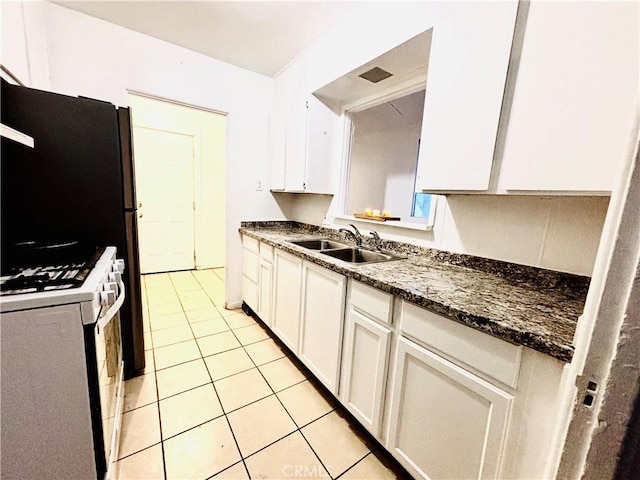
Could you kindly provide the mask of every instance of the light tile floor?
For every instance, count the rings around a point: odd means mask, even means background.
[[[125,398],[117,479],[290,479],[303,478],[384,479],[401,478],[405,474],[362,433],[359,426],[352,424],[333,399],[315,386],[259,323],[239,310],[224,310],[224,269],[144,275],[142,283],[147,367],[142,375],[125,382]]]

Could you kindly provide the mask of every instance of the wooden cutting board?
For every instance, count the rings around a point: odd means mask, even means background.
[[[355,213],[354,216],[355,218],[372,220],[379,221],[400,221],[402,217],[381,216],[380,214],[379,216],[369,215],[359,213]]]

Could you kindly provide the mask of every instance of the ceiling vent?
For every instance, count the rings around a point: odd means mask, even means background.
[[[392,74],[378,67],[375,67],[365,72],[358,76],[373,83],[377,83],[393,75]]]

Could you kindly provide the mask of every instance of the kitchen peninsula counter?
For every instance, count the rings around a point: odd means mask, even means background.
[[[383,241],[382,247],[407,259],[367,264],[348,263],[313,250],[295,245],[292,241],[313,238],[331,238],[351,245],[338,230],[287,221],[277,222],[242,222],[239,232],[294,255],[399,297],[441,315],[514,344],[525,346],[564,362],[570,362],[573,356],[574,348],[572,344],[577,322],[583,310],[590,279],[586,277],[543,269],[391,241]],[[363,247],[372,248],[365,237]]]

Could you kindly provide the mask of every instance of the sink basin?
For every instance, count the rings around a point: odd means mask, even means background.
[[[315,250],[342,249],[346,247],[347,245],[343,243],[327,239],[310,239],[306,240],[291,241],[291,243],[308,249]]]
[[[322,251],[321,253],[346,262],[353,263],[371,263],[382,262],[405,259],[406,257],[384,252],[380,252],[372,251],[360,248],[343,248],[332,250]]]

